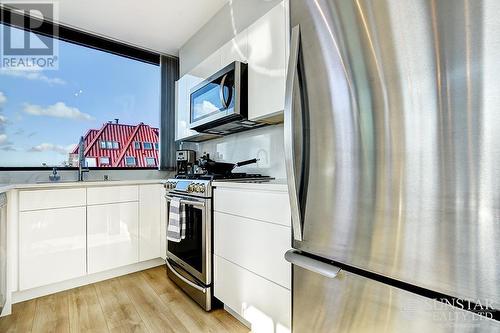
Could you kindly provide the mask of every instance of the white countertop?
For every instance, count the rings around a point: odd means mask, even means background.
[[[85,181],[81,182],[75,181],[66,181],[52,182],[34,183],[12,184],[0,184],[0,193],[15,189],[48,189],[53,188],[76,187],[111,186],[129,185],[150,184],[162,184],[166,181],[162,179],[151,179],[147,180],[112,180],[106,181],[102,180],[96,181]]]
[[[280,191],[287,192],[288,190],[287,183],[287,179],[275,179],[268,182],[257,183],[253,183],[248,181],[222,181],[224,180],[215,181],[211,184],[215,187],[222,188],[231,188],[246,189],[263,190]]]

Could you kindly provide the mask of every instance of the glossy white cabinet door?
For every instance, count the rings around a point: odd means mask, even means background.
[[[175,139],[178,140],[195,135],[197,132],[189,129],[190,121],[190,113],[189,106],[190,108],[189,91],[190,87],[194,85],[194,82],[200,82],[201,80],[194,77],[189,74],[187,74],[182,77],[176,82],[176,124]]]
[[[284,253],[291,248],[291,228],[276,224],[259,221],[233,215],[218,212],[214,212],[214,253],[236,264],[270,280],[286,288],[291,289],[291,266],[284,258]]]
[[[139,188],[139,261],[143,261],[160,257],[161,255],[161,214],[161,199],[160,194],[162,188],[156,184],[150,185],[140,185]]]
[[[234,38],[221,47],[220,51],[221,55],[221,68],[226,66],[235,61],[238,61],[246,63],[248,60],[248,39],[247,30],[244,30],[236,35]]]
[[[281,2],[258,20],[248,28],[248,119],[255,119],[264,118],[267,116],[284,110],[285,86],[287,43],[286,39],[287,33],[285,2]]]
[[[220,212],[227,213],[253,219],[265,221],[280,224],[286,226],[291,226],[291,214],[288,195],[287,192],[275,191],[268,191],[232,188],[216,188],[214,192],[214,210]]]
[[[222,68],[221,63],[221,50],[219,49],[213,53],[189,72],[190,75],[198,78],[199,83],[200,82],[206,79],[215,73]],[[189,93],[192,87],[189,87],[188,92]]]
[[[86,275],[86,207],[81,207],[19,212],[19,285],[20,291]]]
[[[138,210],[139,202],[127,202],[122,203],[99,205],[87,207],[88,259],[88,273],[93,273],[103,271],[130,264],[137,263],[139,258],[138,226],[139,214]]]
[[[289,332],[291,325],[291,291],[228,261],[214,254],[214,295],[242,317],[252,324],[252,332],[274,333],[278,332],[282,333]]]

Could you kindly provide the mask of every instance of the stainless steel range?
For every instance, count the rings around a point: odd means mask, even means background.
[[[213,227],[212,192],[212,180],[234,181],[238,180],[259,181],[266,181],[272,178],[257,174],[235,173],[231,173],[223,175],[200,175],[195,179],[170,179],[166,181],[167,219],[170,215],[170,203],[173,198],[180,198],[180,203],[185,213],[186,231],[185,238],[178,242],[167,240],[167,274],[175,283],[207,311],[211,310],[214,304],[212,278],[213,257],[212,253],[213,245],[212,231]]]
[[[186,237],[179,242],[174,242],[167,240],[167,273],[170,278],[199,304],[207,311],[211,310],[213,294],[212,281],[212,189],[210,180],[177,179],[169,179],[165,185],[167,192],[166,196],[168,217],[170,212],[170,203],[173,198],[179,198],[184,210],[186,219]]]

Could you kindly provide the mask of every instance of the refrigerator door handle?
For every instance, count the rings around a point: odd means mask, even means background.
[[[290,250],[285,253],[285,259],[292,264],[313,272],[319,274],[328,278],[335,278],[341,270],[339,267],[322,262],[303,255],[298,251],[294,250]]]
[[[298,241],[303,241],[301,216],[300,212],[296,178],[295,161],[296,157],[294,145],[294,132],[293,132],[295,120],[295,108],[293,103],[296,86],[297,71],[300,43],[300,27],[297,25],[292,28],[289,60],[287,72],[285,97],[284,118],[284,133],[285,131],[284,143],[286,170],[288,178],[288,189],[291,212],[292,224],[294,239]]]

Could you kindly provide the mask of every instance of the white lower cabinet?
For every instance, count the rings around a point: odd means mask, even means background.
[[[258,190],[255,184],[241,184],[241,186],[229,185],[215,185],[214,200],[214,295],[228,307],[251,324],[252,332],[289,332],[291,325],[291,266],[284,258],[284,253],[291,247],[290,211],[286,187],[278,190],[263,185]]]
[[[19,212],[19,289],[24,290],[66,280],[85,275],[86,271],[86,207],[79,207],[26,211]]]
[[[139,202],[124,202],[119,203],[89,206],[87,208],[87,229],[88,237],[87,241],[88,273],[95,273],[130,264],[139,262]]]
[[[139,186],[139,256],[139,260],[143,261],[161,257],[161,204],[166,200],[161,195],[163,188],[161,185],[154,184],[150,185],[143,185]]]
[[[290,264],[284,260],[284,254],[290,247],[290,228],[281,225],[258,221],[242,217],[218,212],[214,212],[215,227],[214,242],[214,253],[235,263],[286,288],[291,289],[291,275]]]
[[[291,316],[291,291],[281,286],[255,274],[225,259],[215,255],[214,258],[214,292],[216,297],[251,324],[252,332],[267,332],[271,333],[278,332],[284,333],[290,331]]]

